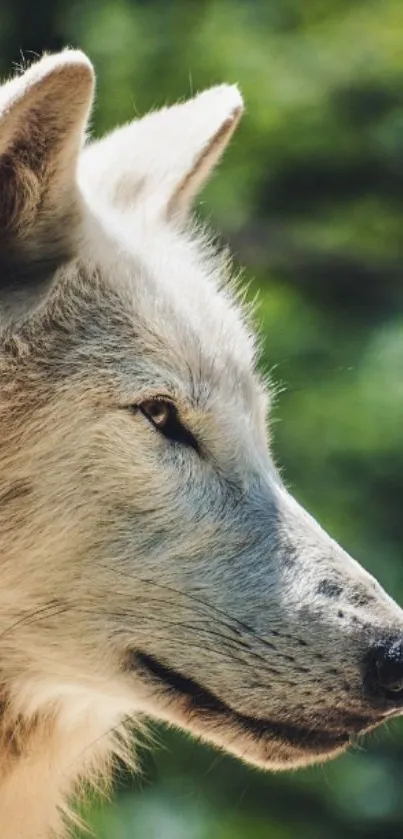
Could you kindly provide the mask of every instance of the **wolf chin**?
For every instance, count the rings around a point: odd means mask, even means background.
[[[60,837],[68,820],[68,802],[83,782],[109,778],[116,753],[129,761],[132,732],[148,717],[164,720],[262,767],[273,770],[301,766],[338,755],[354,736],[399,713],[403,703],[403,613],[372,577],[348,556],[288,494],[270,455],[267,421],[270,394],[256,370],[252,320],[239,301],[227,261],[189,219],[191,204],[228,143],[243,109],[238,88],[223,85],[121,127],[100,141],[83,143],[93,94],[93,69],[82,52],[67,51],[42,59],[0,89],[0,638],[0,815],[2,839]]]

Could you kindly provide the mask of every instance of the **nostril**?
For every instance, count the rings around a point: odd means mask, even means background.
[[[403,699],[403,639],[393,640],[389,639],[374,646],[369,655],[366,678],[367,685],[370,689],[372,694],[381,695],[386,698],[400,703]]]
[[[381,646],[378,650],[378,654],[376,658],[376,667],[379,683],[381,687],[389,691],[398,692],[403,689],[403,641],[399,640],[388,646]]]

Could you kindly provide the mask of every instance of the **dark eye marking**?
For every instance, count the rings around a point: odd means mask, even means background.
[[[155,398],[147,400],[136,406],[146,419],[153,425],[155,429],[170,441],[176,443],[193,448],[196,452],[200,453],[200,447],[195,437],[187,427],[180,419],[176,406],[168,400]]]

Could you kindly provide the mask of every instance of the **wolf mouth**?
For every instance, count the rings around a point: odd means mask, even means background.
[[[189,715],[204,717],[206,721],[211,719],[231,724],[242,729],[244,733],[261,742],[267,740],[276,740],[308,753],[319,754],[342,749],[348,746],[351,734],[368,728],[368,719],[357,718],[350,731],[317,729],[277,722],[270,719],[254,717],[238,712],[195,680],[163,664],[152,656],[141,652],[132,652],[131,657],[131,666],[137,672],[162,687],[169,698],[180,698],[186,700],[186,709]]]

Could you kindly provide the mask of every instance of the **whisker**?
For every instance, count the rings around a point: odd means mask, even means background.
[[[250,636],[255,640],[259,640],[262,644],[272,650],[275,649],[275,645],[255,632],[250,626],[243,621],[230,615],[222,609],[207,602],[193,594],[178,590],[168,585],[159,583],[153,580],[139,577],[121,569],[106,565],[101,563],[102,567],[112,571],[116,574],[136,581],[143,584],[153,586],[159,589],[171,592],[176,595],[183,597],[204,608],[215,613],[226,627],[231,629],[237,634],[245,633]],[[230,622],[225,625],[222,615]],[[176,609],[177,602],[171,603]],[[280,634],[276,629],[276,637]]]
[[[62,605],[58,603],[52,603],[45,606],[37,608],[31,612],[26,613],[0,634],[0,641],[2,640],[14,630],[19,627],[25,625],[29,625],[44,618],[49,617],[57,616],[64,613],[68,609],[67,605]]]

